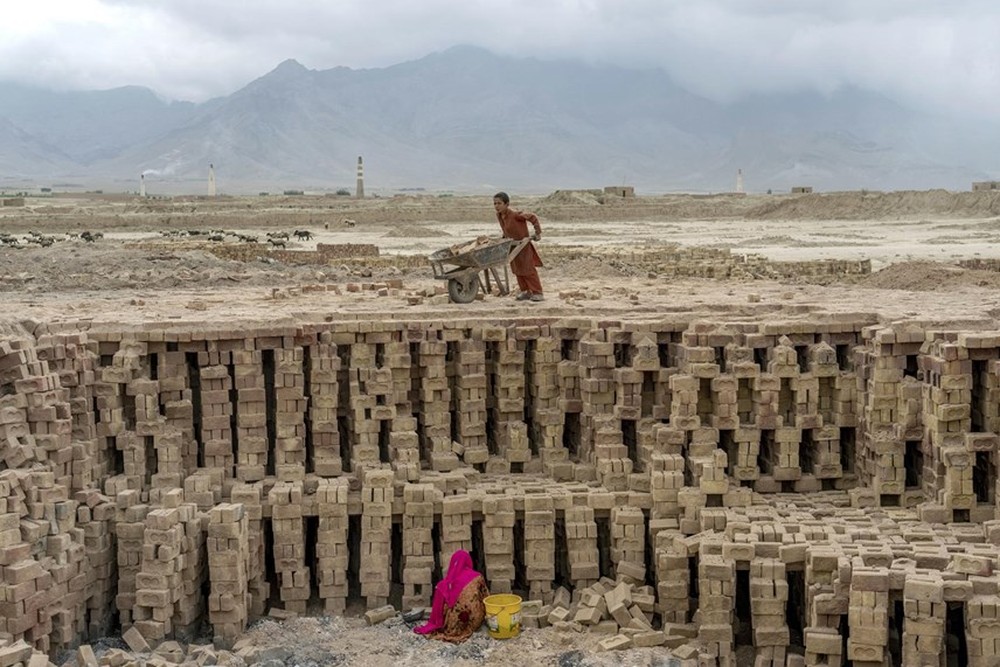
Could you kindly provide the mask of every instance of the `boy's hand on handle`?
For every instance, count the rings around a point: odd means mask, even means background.
[[[541,238],[541,233],[539,232],[534,233],[536,234],[531,235],[530,239],[533,241],[539,241]]]

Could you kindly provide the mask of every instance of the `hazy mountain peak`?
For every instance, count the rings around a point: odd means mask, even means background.
[[[996,162],[990,148],[1000,141],[998,126],[987,124],[972,129],[929,125],[920,114],[870,91],[846,88],[831,95],[757,94],[723,104],[697,96],[673,82],[663,70],[600,66],[502,55],[463,43],[416,60],[382,68],[313,70],[290,58],[235,93],[197,105],[165,105],[140,86],[59,98],[11,85],[0,98],[0,115],[15,125],[0,128],[0,172],[27,178],[85,169],[100,184],[132,176],[150,165],[178,183],[204,177],[205,164],[215,163],[228,193],[286,186],[333,188],[353,185],[357,155],[364,155],[372,190],[414,186],[459,190],[495,189],[492,184],[533,192],[628,183],[643,191],[729,191],[742,168],[749,191],[784,190],[794,185],[812,185],[818,190],[944,187],[966,189],[971,180],[987,180]]]

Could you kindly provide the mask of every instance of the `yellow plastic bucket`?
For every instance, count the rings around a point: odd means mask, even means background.
[[[485,620],[489,634],[493,639],[505,639],[519,636],[522,599],[518,595],[509,594],[495,594],[485,598],[484,602],[486,615]]]

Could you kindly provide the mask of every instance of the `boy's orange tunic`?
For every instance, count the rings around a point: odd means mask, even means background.
[[[541,259],[533,244],[529,243],[511,263],[512,271],[518,279],[519,286],[524,290],[536,294],[542,294],[542,288],[536,267],[543,266]],[[532,225],[536,234],[541,234],[541,225],[536,215],[508,209],[505,216],[497,212],[497,218],[502,230],[504,237],[519,241],[530,236],[528,228],[528,222]]]

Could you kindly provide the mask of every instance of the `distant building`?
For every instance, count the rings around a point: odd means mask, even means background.
[[[1000,181],[985,181],[981,182],[972,182],[972,191],[977,191],[1000,190]]]
[[[794,186],[790,189],[792,194],[804,194],[813,192],[813,186]]]
[[[604,189],[604,193],[623,198],[630,198],[635,196],[634,186],[606,186]]]

